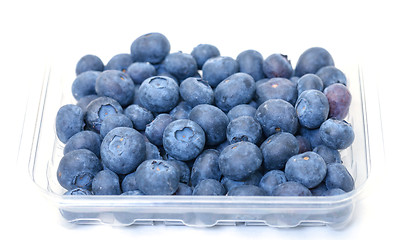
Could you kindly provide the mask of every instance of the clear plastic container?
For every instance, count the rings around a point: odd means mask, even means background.
[[[19,161],[27,166],[29,175],[40,191],[56,206],[67,221],[81,224],[102,223],[122,226],[136,224],[152,224],[156,222],[202,227],[218,225],[264,225],[276,227],[292,227],[300,225],[327,225],[335,227],[345,226],[351,219],[353,215],[353,210],[367,184],[371,171],[371,149],[376,146],[370,142],[367,114],[365,84],[360,68],[357,64],[353,65],[337,65],[345,74],[348,79],[349,89],[352,94],[352,102],[347,120],[352,124],[355,132],[355,140],[352,146],[341,152],[343,162],[355,180],[355,190],[342,195],[326,197],[273,197],[269,196],[259,197],[199,196],[63,196],[65,191],[57,181],[56,172],[59,162],[63,155],[63,145],[57,138],[55,132],[55,117],[58,110],[62,105],[75,102],[71,94],[71,83],[75,79],[74,64],[67,66],[54,63],[47,68],[41,82],[34,82],[31,87],[31,95],[28,102],[20,151]],[[375,100],[376,96],[370,93],[370,97]]]

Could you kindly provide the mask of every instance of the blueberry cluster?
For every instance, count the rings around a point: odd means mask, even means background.
[[[254,50],[242,51],[236,59],[220,55],[218,48],[209,44],[201,44],[195,47],[191,54],[180,52],[171,53],[169,40],[161,33],[150,33],[139,37],[132,43],[130,54],[119,54],[112,57],[106,65],[95,55],[85,55],[76,64],[76,78],[72,85],[72,94],[78,103],[61,106],[56,117],[56,132],[59,140],[65,144],[64,153],[57,170],[57,179],[68,195],[217,195],[240,196],[324,196],[348,192],[354,189],[354,180],[344,165],[339,151],[349,147],[354,139],[354,130],[344,119],[348,114],[351,98],[344,73],[334,66],[334,62],[329,52],[319,47],[308,48],[300,57],[294,69],[285,55],[273,54],[264,59],[260,53]]]

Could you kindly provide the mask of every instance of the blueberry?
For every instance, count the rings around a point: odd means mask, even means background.
[[[163,113],[162,114],[158,114],[154,120],[148,124],[146,126],[145,131],[145,135],[150,142],[158,146],[162,146],[163,142],[163,133],[165,129],[173,120],[173,119],[169,114]]]
[[[169,163],[174,166],[178,170],[180,178],[179,182],[180,181],[182,183],[186,183],[186,184],[190,182],[190,169],[188,165],[185,162],[173,159],[168,159]]]
[[[193,189],[189,186],[186,184],[180,182],[177,190],[174,194],[175,195],[192,195],[193,191]]]
[[[124,115],[126,115],[132,122],[135,129],[139,131],[145,130],[147,125],[153,121],[154,117],[152,113],[152,112],[145,108],[135,104],[133,104],[129,106],[124,110]]]
[[[74,135],[79,132],[83,130],[84,124],[84,112],[78,105],[68,104],[61,107],[58,111],[56,117],[56,133],[58,138],[61,142],[65,143]]]
[[[102,161],[107,168],[118,174],[127,174],[133,172],[137,167],[140,164],[145,160],[146,154],[146,149],[145,142],[143,136],[139,132],[134,129],[125,127],[118,127],[111,130],[105,137],[102,142],[101,147],[101,157]]]
[[[314,152],[304,152],[306,153],[299,154],[292,157],[287,161],[285,168],[285,174],[288,181],[293,181],[298,182],[302,184],[308,188],[313,188],[317,186],[325,178],[327,171],[326,163],[320,155]]]
[[[323,144],[323,142],[320,136],[319,129],[320,128],[313,129],[309,129],[304,127],[300,127],[299,129],[300,135],[306,139],[307,139],[310,144],[311,149],[313,149],[318,146]]]
[[[215,196],[224,195],[226,194],[226,190],[222,184],[218,181],[214,179],[206,179],[204,180],[203,180],[196,185],[193,191],[193,195],[204,195]]]
[[[230,145],[225,148],[221,153],[218,161],[219,165],[222,175],[227,177],[233,180],[244,180],[260,168],[263,159],[262,154],[259,148],[255,144],[248,142],[241,141]]]
[[[353,143],[355,135],[352,126],[348,122],[340,120],[332,119],[328,119],[320,126],[319,133],[322,140],[325,145],[333,149],[338,149],[336,150],[344,149],[348,147]]]
[[[99,172],[98,172],[93,179],[92,184],[92,192],[96,195],[120,195],[121,193],[119,178],[117,174],[109,170],[103,170]]]
[[[335,83],[339,83],[345,85],[347,85],[347,80],[345,75],[342,71],[337,68],[333,66],[326,66],[319,69],[316,74],[322,79],[324,87],[324,89],[329,86]]]
[[[338,83],[336,83],[331,85],[324,89],[324,93],[328,100],[329,104],[329,116],[330,118],[334,118],[340,120],[344,119],[347,116],[351,102],[352,97],[351,94],[345,85]]]
[[[136,172],[132,172],[134,173],[127,174],[123,179],[121,183],[121,189],[123,193],[126,192],[138,190],[138,188],[135,177]]]
[[[193,107],[200,104],[213,104],[214,98],[214,92],[207,82],[200,78],[192,77],[190,77],[181,82],[180,87],[180,95],[184,101],[185,101]]]
[[[331,163],[333,164],[328,164],[327,168],[327,174],[325,179],[325,183],[328,189],[340,188],[341,189],[346,192],[351,192],[354,188],[354,182],[353,178],[348,171],[345,166],[340,163]]]
[[[206,149],[197,157],[192,168],[191,173],[191,183],[194,187],[195,186],[201,181],[205,179],[214,179],[219,181],[221,177],[221,174],[218,163],[219,154],[220,154],[217,150],[213,149]]]
[[[239,104],[231,109],[227,114],[227,116],[229,119],[229,121],[231,121],[236,118],[242,116],[248,116],[253,117],[255,116],[256,108],[248,104]]]
[[[184,119],[188,119],[189,117],[190,111],[191,113],[192,108],[190,104],[184,101],[180,101],[178,105],[169,112],[170,115],[172,116],[173,120]]]
[[[286,55],[278,54],[273,54],[269,56],[263,61],[262,67],[263,65],[263,70],[267,78],[285,78],[289,79],[292,75],[293,73],[293,69],[289,60],[288,60]]]
[[[282,183],[286,182],[287,180],[283,171],[279,170],[270,170],[272,171],[268,171],[261,179],[259,183],[259,187],[260,187],[266,192],[268,196],[272,196],[273,195],[273,191],[275,188],[277,186]]]
[[[72,85],[72,92],[73,96],[76,100],[80,100],[83,97],[89,95],[96,95],[95,86],[97,77],[98,77],[101,72],[95,71],[87,71],[78,75],[75,79]]]
[[[232,189],[232,188],[243,185],[253,185],[258,186],[260,181],[261,181],[262,175],[259,171],[256,171],[248,177],[246,179],[239,181],[232,180],[226,177],[224,177],[221,179],[221,183],[224,185],[228,192],[229,191]]]
[[[324,192],[326,192],[328,190],[325,184],[325,178],[320,184],[315,187],[310,189],[311,192],[313,196],[323,196]]]
[[[135,190],[131,191],[124,192],[120,195],[127,195],[140,196],[145,195],[144,193],[139,190]]]
[[[135,180],[138,187],[140,191],[147,195],[171,195],[176,192],[179,186],[179,182],[180,178],[179,172],[169,161],[163,160],[146,160],[138,166],[135,176]]]
[[[100,151],[101,139],[100,135],[92,131],[81,131],[72,136],[67,142],[65,146],[63,151],[64,155],[68,153],[69,152],[80,149],[86,149],[91,151],[98,157],[100,157]]]
[[[261,188],[257,186],[253,185],[241,185],[239,186],[233,187],[229,192],[228,190],[227,196],[265,196],[267,195],[265,191]]]
[[[323,158],[326,163],[326,164],[335,163],[341,163],[341,156],[338,150],[332,149],[324,145],[319,145],[312,150],[317,153]]]
[[[323,83],[322,81],[317,75],[313,74],[309,73],[311,74],[306,74],[299,78],[297,84],[298,95],[299,97],[301,93],[306,90],[314,89],[319,91],[323,91]]]
[[[229,121],[225,113],[220,109],[212,105],[204,104],[200,104],[202,105],[198,105],[192,109],[189,115],[189,119],[197,123],[204,130],[206,138],[206,144],[214,146],[220,144],[226,140],[226,131]]]
[[[255,80],[247,73],[235,73],[222,81],[217,85],[214,92],[215,94],[215,103],[219,108],[225,112],[227,112],[232,109],[236,105],[249,103],[252,100],[256,90]]]
[[[179,98],[179,87],[176,82],[172,78],[161,76],[155,76],[144,80],[139,89],[139,95],[140,101],[142,105],[151,111],[157,113],[168,112],[174,108],[178,104]]]
[[[255,115],[255,119],[260,123],[263,130],[266,136],[268,137],[273,134],[279,132],[288,132],[292,134],[295,134],[298,128],[298,120],[295,108],[288,102],[281,99],[270,99],[261,104],[258,108]]]
[[[117,127],[124,127],[133,128],[133,124],[131,120],[126,115],[118,113],[119,114],[115,114],[105,117],[100,128],[100,134],[102,138],[104,138],[108,132]]]
[[[263,165],[266,170],[271,170],[275,169],[279,170],[284,168],[286,163],[290,157],[294,156],[294,155],[298,154],[299,149],[299,145],[297,140],[295,136],[289,133],[285,132],[280,132],[272,135],[263,142],[260,147],[263,157]]]
[[[129,66],[133,63],[132,58],[130,54],[122,53],[123,54],[118,54],[112,57],[106,65],[104,70],[116,70],[121,71],[126,73]]]
[[[145,141],[146,147],[146,160],[153,159],[162,159],[162,157],[160,153],[159,148],[150,142]]]
[[[242,72],[246,73],[252,76],[255,81],[265,78],[265,75],[263,71],[263,58],[261,54],[258,51],[254,50],[247,50],[242,52],[237,56],[236,61],[238,62],[239,66],[239,71]]]
[[[254,117],[246,116],[241,116],[229,122],[226,133],[227,139],[231,144],[242,141],[247,141],[252,143],[257,144],[259,143],[262,136],[262,129],[260,123],[253,118]]]
[[[299,58],[295,69],[295,75],[300,77],[308,73],[313,73],[313,74],[317,73],[317,71],[323,67],[328,66],[334,66],[334,62],[332,57],[330,53],[325,49],[320,47],[314,47],[306,50],[305,50]],[[321,78],[322,79],[324,83],[326,81],[325,80]],[[325,83],[324,86],[325,88]]]
[[[255,99],[256,97],[257,104],[261,104],[267,100],[272,99],[282,99],[288,102],[293,105],[294,105],[297,99],[297,90],[296,85],[289,80],[284,78],[273,78],[269,79],[265,79],[261,80],[256,83],[256,94]]]
[[[325,95],[321,92],[317,90],[306,90],[300,95],[297,101],[295,106],[300,125],[308,128],[313,129],[317,128],[327,119],[329,111],[329,105],[328,100]]]
[[[305,137],[301,135],[297,135],[295,136],[298,141],[299,145],[299,150],[298,154],[303,153],[307,151],[311,151],[312,150],[311,145],[309,139],[308,139]]]
[[[95,99],[88,104],[85,119],[86,125],[89,130],[92,130],[98,133],[100,132],[101,125],[105,117],[111,115],[121,113],[123,112],[123,109],[119,103],[115,100],[111,98],[107,97],[100,97]]]
[[[274,188],[273,193],[272,191],[273,196],[312,196],[312,194],[308,188],[307,188],[303,185],[297,182],[289,181],[280,184]]]
[[[99,97],[98,95],[87,95],[82,97],[78,100],[76,105],[80,107],[81,107],[81,109],[85,112],[87,111],[87,107],[89,103]]]
[[[112,98],[119,102],[120,105],[124,107],[132,103],[134,96],[134,83],[128,75],[123,72],[116,70],[106,70],[100,74],[96,80],[95,90],[99,96],[104,96]]]
[[[141,36],[134,40],[131,46],[131,55],[134,62],[149,62],[152,64],[159,63],[163,61],[165,57],[169,54],[170,50],[170,44],[167,38],[163,34],[153,32],[155,33],[149,33]]]
[[[339,188],[332,188],[334,189],[330,189],[324,192],[322,196],[332,196],[341,195],[345,193],[345,191]]]
[[[136,63],[132,63],[127,69],[127,73],[136,85],[137,84],[141,84],[144,80],[148,78],[156,75],[156,71],[155,67],[151,64],[147,62],[134,62]]]
[[[100,71],[100,72],[104,70],[104,65],[101,59],[98,57],[94,55],[89,54],[84,56],[77,62],[76,67],[76,74],[77,76],[82,73],[88,71]]]
[[[79,149],[70,152],[64,155],[60,161],[57,171],[57,179],[61,186],[68,190],[77,188],[81,188],[90,190],[93,178],[98,172],[102,170],[102,165],[100,161],[93,152],[86,149]]]
[[[207,81],[211,87],[215,87],[222,81],[231,75],[239,71],[239,66],[237,62],[237,61],[230,57],[224,56],[220,56],[212,58],[211,58],[207,60],[204,64],[202,68],[203,75],[203,79]]]
[[[199,44],[192,50],[191,54],[195,60],[196,60],[198,69],[202,69],[202,67],[207,60],[211,58],[220,56],[220,52],[219,52],[218,48],[210,44]]]
[[[78,196],[89,195],[93,195],[92,192],[86,189],[80,188],[74,188],[76,189],[72,189],[64,193],[64,195],[73,196]]]
[[[165,129],[163,136],[163,146],[165,150],[169,155],[178,160],[185,161],[191,160],[196,158],[202,151],[204,147],[205,143],[205,135],[203,130],[196,122],[186,119],[182,119],[171,122]]]
[[[174,76],[180,81],[193,76],[197,73],[197,63],[193,57],[189,54],[180,52],[175,52],[177,53],[172,53],[167,56],[164,61],[164,66],[167,71]]]

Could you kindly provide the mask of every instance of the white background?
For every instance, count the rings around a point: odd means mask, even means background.
[[[1,110],[0,175],[1,198],[0,213],[0,238],[71,239],[123,239],[127,238],[144,239],[169,238],[238,239],[248,238],[259,239],[281,239],[306,237],[310,239],[361,239],[372,237],[401,238],[398,228],[401,213],[400,191],[401,187],[400,172],[402,168],[401,160],[401,81],[400,58],[402,51],[401,24],[402,20],[401,7],[392,1],[280,1],[273,3],[269,1],[216,1],[13,1],[0,3],[0,83]],[[25,169],[16,164],[18,149],[27,97],[30,93],[29,83],[42,77],[47,62],[54,58],[78,59],[86,53],[98,54],[105,62],[117,53],[129,52],[130,43],[137,37],[148,32],[161,32],[169,38],[173,51],[181,50],[188,53],[199,43],[210,43],[216,45],[223,55],[235,57],[242,51],[250,48],[260,51],[265,57],[274,52],[292,52],[296,57],[307,48],[314,46],[326,47],[333,55],[336,63],[337,59],[359,63],[363,66],[365,79],[377,88],[381,111],[375,112],[376,106],[371,106],[374,112],[369,116],[379,120],[382,116],[382,123],[373,126],[377,132],[374,141],[379,141],[378,145],[372,148],[375,177],[363,197],[358,203],[353,219],[344,230],[335,230],[328,227],[302,227],[291,229],[278,229],[266,227],[227,227],[199,228],[164,226],[135,226],[122,228],[101,225],[79,226],[65,223],[57,210],[32,184]],[[383,135],[384,151],[382,144],[381,131]],[[378,101],[373,94],[374,102]]]

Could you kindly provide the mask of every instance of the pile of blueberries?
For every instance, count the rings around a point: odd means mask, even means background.
[[[258,51],[248,50],[241,52],[236,59],[220,55],[219,49],[210,44],[201,44],[195,47],[190,54],[181,52],[170,53],[170,43],[164,35],[159,33],[149,33],[139,37],[131,44],[131,54],[119,54],[112,57],[106,65],[96,55],[85,55],[76,64],[76,78],[72,85],[72,94],[78,103],[61,106],[56,117],[56,132],[59,140],[65,145],[64,153],[57,170],[57,179],[68,195],[214,195],[241,196],[326,196],[342,194],[354,190],[354,180],[342,162],[340,150],[348,148],[354,140],[354,132],[351,125],[343,119],[348,115],[351,98],[344,73],[334,66],[333,58],[325,48],[315,47],[303,51],[294,69],[286,55],[273,54],[264,59]]]

